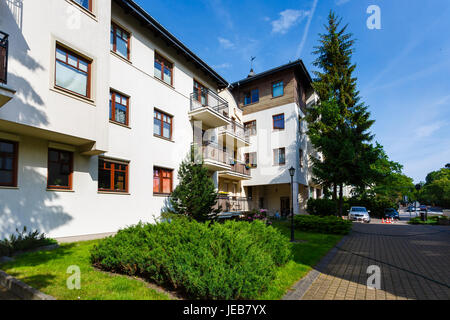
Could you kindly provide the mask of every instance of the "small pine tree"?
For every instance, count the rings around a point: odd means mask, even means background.
[[[203,165],[202,161],[194,161],[194,148],[189,155],[180,166],[178,174],[179,183],[172,194],[170,201],[174,213],[187,216],[199,221],[204,221],[214,219],[220,210],[214,208],[217,203],[217,194],[216,189],[212,180],[208,175],[208,171]]]

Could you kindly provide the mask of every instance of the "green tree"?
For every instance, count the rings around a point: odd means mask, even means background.
[[[220,210],[214,208],[217,204],[217,193],[213,182],[209,175],[208,171],[203,165],[202,161],[194,161],[195,151],[193,147],[190,154],[181,164],[178,173],[179,184],[173,192],[170,201],[174,213],[187,216],[199,221],[204,221],[213,219]]]
[[[419,201],[430,204],[443,207],[450,208],[450,168],[446,167],[441,169],[437,171],[432,172],[427,175],[426,180],[418,194]]]
[[[330,12],[326,29],[327,33],[319,35],[319,45],[313,53],[318,56],[313,64],[320,70],[314,72],[315,76],[313,86],[320,99],[320,105],[312,109],[307,118],[310,127],[309,136],[315,148],[323,154],[324,160],[322,164],[317,161],[313,161],[313,172],[320,183],[325,186],[333,186],[333,199],[337,198],[336,189],[340,185],[339,204],[339,215],[342,215],[344,185],[362,185],[361,178],[371,171],[371,165],[377,159],[376,152],[370,143],[373,137],[368,131],[374,122],[371,118],[367,108],[360,100],[357,88],[357,78],[352,75],[357,65],[351,63],[353,52],[354,41],[351,34],[346,33],[347,25],[341,28],[341,20],[334,13]]]

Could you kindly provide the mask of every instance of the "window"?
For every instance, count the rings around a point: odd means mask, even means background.
[[[0,186],[13,187],[17,187],[17,173],[18,151],[18,144],[15,142],[0,140]]]
[[[193,91],[194,95],[194,99],[198,101],[203,105],[207,105],[208,101],[208,95],[207,97],[208,91],[208,89],[204,86],[198,82],[194,80],[194,87]]]
[[[173,170],[166,169],[155,167],[154,166],[153,183],[153,192],[156,194],[171,194],[173,190]]]
[[[161,80],[170,85],[173,85],[173,64],[164,58],[159,55],[159,54],[155,53],[154,74],[155,77]]]
[[[286,163],[285,154],[285,148],[280,148],[278,149],[274,149],[274,165],[283,165]]]
[[[251,121],[246,123],[244,123],[244,127],[245,135],[249,135],[252,136],[257,134],[256,120]]]
[[[250,168],[257,168],[257,153],[255,152],[251,153],[246,153],[244,154],[245,160],[245,164]]]
[[[72,190],[73,161],[73,154],[72,152],[53,149],[49,149],[48,154],[48,170],[47,189],[61,189]]]
[[[81,6],[87,10],[91,12],[92,12],[92,1],[94,0],[71,0],[73,1]]]
[[[275,99],[275,97],[279,97],[284,95],[284,85],[283,81],[279,81],[272,84],[272,95]]]
[[[259,102],[259,89],[254,89],[244,94],[244,105],[246,105]]]
[[[299,152],[299,157],[300,167],[301,167],[305,166],[303,165],[304,159],[304,154],[302,149],[300,149]]]
[[[110,120],[128,126],[129,122],[129,98],[126,97],[116,92],[112,91],[110,93]]]
[[[285,127],[284,114],[279,114],[281,115],[277,115],[273,116],[273,129],[276,130],[284,130]]]
[[[55,85],[85,97],[90,98],[90,89],[91,67],[91,62],[60,46],[56,46],[55,81]]]
[[[166,114],[155,109],[154,114],[154,135],[161,137],[167,138],[168,139],[172,139],[172,131],[173,117]]]
[[[99,159],[98,185],[98,191],[115,192],[128,192],[128,176],[129,164],[124,162],[110,161],[106,159]]]
[[[111,51],[112,51],[118,54],[124,58],[128,60],[130,59],[130,34],[115,24],[113,22],[111,25],[111,32],[110,39]]]

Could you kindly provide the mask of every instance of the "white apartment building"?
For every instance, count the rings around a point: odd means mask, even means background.
[[[286,168],[299,165],[298,146],[302,144],[308,153],[307,138],[298,131],[296,120],[301,111],[297,103],[289,103],[250,113],[235,97],[239,86],[231,85],[132,0],[50,0],[44,1],[22,0],[0,1],[0,68],[0,239],[25,226],[55,237],[108,233],[138,222],[152,222],[168,206],[168,198],[177,184],[177,169],[194,142],[202,147],[204,163],[222,196],[219,203],[227,211],[244,211],[257,206],[256,199],[264,198],[262,207],[277,210],[275,197],[284,196],[287,181]],[[242,124],[257,115],[258,138],[267,121],[272,121],[271,111],[284,112],[288,130],[273,133],[271,145],[267,148],[254,136],[246,135]],[[250,169],[251,164],[244,155],[255,149],[261,157],[286,139],[286,163],[265,171],[262,158],[258,169]],[[310,180],[305,152],[305,166],[295,176],[295,193],[306,196]],[[302,210],[297,198],[293,201],[296,214]],[[304,68],[301,78],[307,88],[307,72]]]

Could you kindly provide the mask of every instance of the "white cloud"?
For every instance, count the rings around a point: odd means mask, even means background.
[[[288,9],[280,12],[280,18],[271,22],[272,26],[272,32],[275,33],[285,34],[294,26],[302,21],[306,17],[309,15],[309,11],[299,10]]]
[[[219,36],[218,40],[221,46],[225,49],[231,49],[235,47],[234,43],[227,39],[220,37]]]
[[[431,124],[423,125],[417,128],[416,130],[416,134],[417,138],[425,138],[430,136],[435,132],[442,128],[442,127],[446,126],[446,123],[442,121],[438,122],[436,122]]]
[[[336,0],[336,5],[338,6],[348,3],[350,0]]]
[[[303,50],[303,48],[306,42],[309,32],[310,25],[315,13],[316,8],[318,3],[318,0],[314,0],[311,10],[310,10],[308,15],[309,15],[308,21],[305,28],[302,40],[298,47],[297,52],[297,57],[300,58],[300,56]]]
[[[221,63],[223,64],[215,65],[212,67],[215,69],[227,69],[231,67],[231,64],[229,63]]]

